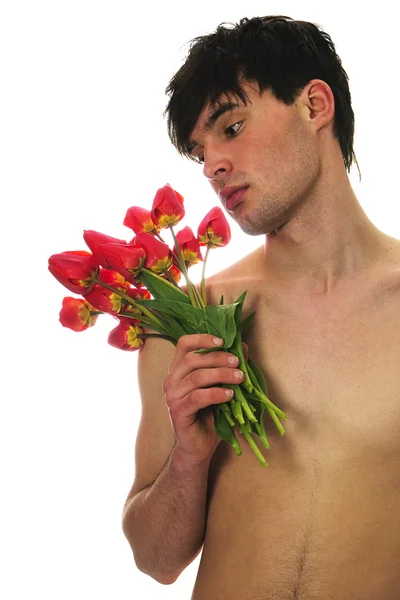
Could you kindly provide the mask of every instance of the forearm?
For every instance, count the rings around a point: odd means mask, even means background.
[[[139,493],[127,504],[123,519],[123,531],[132,549],[137,567],[143,572],[151,576],[161,583],[172,583],[186,566],[196,557],[204,540],[206,512],[207,485],[209,462],[197,466],[189,465],[175,447],[167,463],[153,485]]]

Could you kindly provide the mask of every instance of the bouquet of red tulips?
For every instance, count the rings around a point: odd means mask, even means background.
[[[59,322],[75,331],[83,331],[94,325],[99,314],[108,314],[117,319],[118,325],[109,333],[108,342],[118,348],[130,351],[138,350],[143,346],[146,337],[162,337],[175,345],[182,334],[209,333],[223,339],[224,345],[215,349],[232,352],[239,358],[239,368],[246,374],[241,384],[221,386],[234,389],[233,400],[213,406],[215,429],[221,439],[231,444],[238,456],[243,452],[234,431],[236,425],[255,453],[262,466],[269,466],[250,434],[257,434],[265,448],[270,448],[263,424],[263,414],[266,409],[282,436],[285,431],[278,417],[286,421],[286,414],[270,401],[265,378],[250,357],[246,363],[243,353],[242,335],[255,313],[242,320],[242,310],[246,291],[233,304],[225,305],[221,296],[220,305],[207,305],[205,289],[205,267],[210,249],[227,245],[230,240],[230,228],[220,207],[212,208],[199,225],[196,238],[189,227],[185,227],[175,235],[173,227],[182,220],[185,214],[183,197],[168,184],[156,192],[151,211],[136,205],[128,209],[123,223],[136,234],[130,242],[90,230],[84,231],[84,241],[90,250],[68,251],[52,255],[49,260],[49,269],[53,276],[68,289],[81,297],[64,297]],[[191,266],[203,260],[200,246],[206,246],[200,290],[189,280],[188,270]],[[172,251],[160,235],[161,229],[170,229],[174,243]],[[179,285],[182,275],[186,282],[186,293]],[[214,349],[199,349],[198,353],[210,352]],[[156,333],[144,332],[143,326]]]

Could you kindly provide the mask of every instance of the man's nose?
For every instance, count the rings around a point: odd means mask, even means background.
[[[208,180],[212,181],[218,179],[219,176],[224,175],[232,171],[232,165],[230,160],[223,154],[214,150],[208,150],[204,158],[204,162],[203,173]]]

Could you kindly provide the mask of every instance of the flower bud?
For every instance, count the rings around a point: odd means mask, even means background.
[[[116,293],[109,290],[105,288],[100,285],[95,285],[91,292],[85,295],[85,299],[93,305],[97,309],[101,311],[115,316],[120,312],[121,308],[121,297]]]
[[[108,268],[113,267],[108,262],[102,251],[102,246],[109,243],[126,244],[127,242],[123,240],[116,238],[91,230],[85,230],[83,236],[86,243],[89,248],[97,259],[100,265],[104,268]]]
[[[147,300],[151,299],[151,295],[147,289],[144,287],[139,289],[135,288],[130,288],[124,292],[134,300]],[[139,306],[135,306],[129,303],[122,299],[122,303],[121,312],[125,313],[129,313],[132,319],[135,320],[135,315],[138,319],[142,315],[142,311],[140,310]]]
[[[231,238],[231,233],[229,225],[223,212],[220,207],[213,207],[200,223],[197,234],[198,236],[200,246],[208,245],[212,247],[225,246],[228,244]]]
[[[133,241],[134,246],[143,249],[146,257],[144,267],[158,274],[163,272],[164,269],[169,269],[173,261],[173,255],[167,244],[163,243],[154,236],[148,233],[143,232],[136,235]]]
[[[65,297],[62,303],[62,307],[59,314],[59,320],[62,325],[76,332],[84,331],[95,324],[98,316],[98,314],[92,314],[98,311],[84,299],[69,297]]]
[[[148,210],[139,206],[131,206],[127,211],[123,224],[133,230],[135,234],[142,232],[155,233],[160,231],[160,228],[153,222],[151,211]]]
[[[110,269],[106,269],[102,268],[99,273],[97,279],[119,290],[124,291],[129,288],[130,288],[130,284],[118,271]]]
[[[108,342],[110,345],[123,350],[130,351],[138,350],[144,343],[144,339],[138,338],[137,334],[143,334],[144,330],[129,319],[121,319],[117,327],[110,332],[108,338]]]
[[[138,287],[142,285],[139,280],[139,276],[141,269],[144,265],[145,259],[145,251],[141,248],[136,246],[132,243],[126,244],[110,243],[106,243],[100,248],[105,260],[110,266],[114,270],[118,271],[128,282]]]
[[[151,214],[153,222],[161,229],[178,223],[184,216],[185,212],[183,204],[184,200],[182,196],[177,192],[168,184],[158,190],[153,201]]]
[[[200,249],[199,241],[194,235],[190,227],[186,226],[181,231],[176,234],[176,238],[180,248],[182,255],[184,261],[186,262],[187,266],[193,265],[203,260]],[[179,259],[178,255],[175,245],[172,253]]]
[[[52,275],[62,284],[73,293],[80,294],[84,294],[90,291],[94,285],[93,280],[97,275],[99,271],[98,261],[91,253],[84,251],[67,251],[61,253],[52,255],[49,259],[48,268]]]

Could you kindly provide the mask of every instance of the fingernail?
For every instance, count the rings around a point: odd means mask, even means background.
[[[243,372],[239,370],[235,370],[234,373],[234,377],[238,379],[241,379],[243,376]]]
[[[237,357],[233,356],[229,356],[228,359],[227,359],[230,364],[235,365],[239,362]]]
[[[213,339],[214,344],[217,345],[222,345],[223,343],[223,339],[215,337]]]

